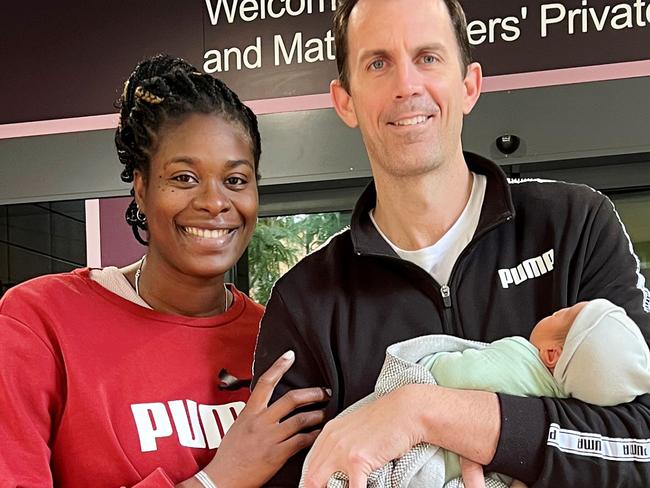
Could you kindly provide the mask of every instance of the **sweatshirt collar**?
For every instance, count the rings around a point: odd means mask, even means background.
[[[469,169],[478,174],[484,174],[487,178],[487,184],[484,202],[481,211],[481,215],[476,232],[477,235],[513,217],[515,212],[509,185],[506,176],[498,165],[487,159],[472,153],[465,152],[464,157]],[[373,254],[394,257],[398,256],[377,231],[370,218],[369,213],[376,205],[376,187],[372,179],[355,205],[351,221],[351,235],[354,249],[356,254]]]

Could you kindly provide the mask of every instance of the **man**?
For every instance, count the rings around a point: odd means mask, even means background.
[[[650,329],[650,300],[629,240],[609,200],[587,187],[553,182],[508,182],[496,165],[486,159],[462,152],[461,124],[479,97],[482,77],[480,65],[471,62],[464,15],[457,0],[343,0],[334,19],[339,78],[330,85],[336,111],[347,125],[360,128],[368,153],[374,179],[356,205],[350,229],[332,238],[329,243],[300,262],[276,284],[261,326],[255,362],[255,378],[288,348],[296,351],[296,363],[276,391],[276,397],[293,388],[318,385],[333,390],[327,410],[328,420],[372,390],[387,345],[419,335],[442,333],[488,342],[510,335],[528,336],[536,321],[560,308],[602,296],[625,308],[648,340]],[[349,475],[351,488],[364,487],[368,473],[421,441],[431,442],[496,471],[537,486],[642,486],[650,476],[650,396],[646,395],[629,404],[602,409],[573,400],[522,398],[414,384],[399,389],[355,413],[328,423],[316,442],[306,480],[308,488],[324,487],[330,475],[339,470]],[[297,486],[302,459],[296,456],[271,482],[270,486]]]

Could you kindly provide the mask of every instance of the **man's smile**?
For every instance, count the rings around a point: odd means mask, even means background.
[[[395,121],[389,122],[389,125],[400,127],[405,127],[410,126],[421,125],[427,122],[428,119],[432,117],[431,115],[418,115],[410,117],[406,118],[403,118]]]

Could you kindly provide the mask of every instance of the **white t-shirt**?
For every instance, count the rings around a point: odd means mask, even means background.
[[[413,251],[403,250],[390,241],[377,224],[374,218],[374,209],[370,211],[370,217],[378,232],[401,258],[412,262],[431,274],[438,284],[443,285],[448,284],[452,269],[458,257],[473,237],[477,228],[484,199],[487,181],[484,175],[473,173],[472,191],[466,207],[451,228],[432,246]]]

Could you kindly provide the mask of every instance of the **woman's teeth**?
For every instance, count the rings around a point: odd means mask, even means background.
[[[231,231],[228,229],[220,229],[216,230],[204,229],[192,227],[182,227],[186,232],[191,235],[204,238],[218,238],[226,235]]]

